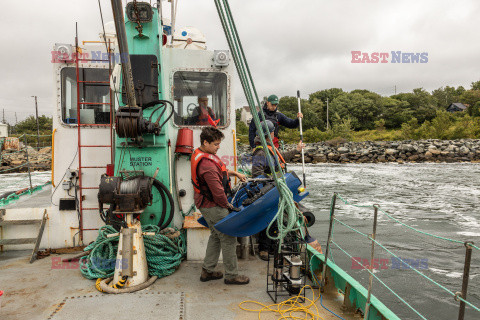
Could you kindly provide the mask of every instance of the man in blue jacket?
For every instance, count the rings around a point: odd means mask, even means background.
[[[299,125],[299,118],[303,118],[303,113],[297,113],[297,119],[291,119],[287,117],[282,113],[278,112],[277,108],[279,101],[278,97],[275,95],[270,95],[267,99],[267,101],[264,106],[263,110],[266,120],[270,120],[275,126],[274,133],[274,137],[273,142],[276,148],[280,147],[279,146],[279,141],[278,137],[279,125],[289,128],[297,128]],[[251,148],[255,148],[255,138],[257,129],[254,122],[255,121],[251,121],[249,129],[249,143]],[[259,112],[260,122],[262,119]]]

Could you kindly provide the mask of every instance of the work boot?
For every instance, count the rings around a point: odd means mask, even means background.
[[[201,274],[200,281],[204,282],[212,280],[215,280],[223,278],[223,273],[219,271],[208,272],[208,271],[203,268],[202,267],[202,272]]]
[[[237,275],[236,277],[227,279],[227,278],[224,279],[224,283],[226,284],[230,284],[243,285],[248,284],[250,279],[247,276],[243,275]]]
[[[260,259],[265,260],[263,261],[267,261],[269,260],[269,256],[267,251],[260,251],[259,254]]]

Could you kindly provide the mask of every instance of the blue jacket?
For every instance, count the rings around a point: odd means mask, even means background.
[[[271,111],[264,107],[263,110],[266,119],[271,121],[275,124],[274,136],[278,138],[279,125],[289,128],[297,128],[299,125],[299,118],[291,119],[286,116],[282,113],[277,111]],[[255,148],[254,140],[256,136],[256,127],[254,121],[252,120],[249,127],[249,143],[251,148]],[[260,120],[262,119],[259,111],[259,115]]]

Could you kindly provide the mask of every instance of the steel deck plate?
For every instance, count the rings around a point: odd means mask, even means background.
[[[83,320],[102,320],[107,318],[118,320],[131,320],[134,313],[134,318],[145,319],[176,319],[183,320],[185,312],[184,292],[177,292],[143,291],[138,293],[122,294],[98,294],[94,295],[66,297],[58,306],[48,319],[57,320],[68,320],[72,319]]]

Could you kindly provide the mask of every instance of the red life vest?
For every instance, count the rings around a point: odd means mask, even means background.
[[[197,125],[211,125],[216,127],[217,123],[218,125],[219,119],[215,121],[215,115],[212,109],[208,107],[206,108],[200,106],[199,108],[199,112],[200,112],[198,116]]]
[[[273,143],[276,148],[279,148],[279,141],[278,137],[275,136],[273,139]]]
[[[213,202],[214,202],[213,196],[207,185],[205,181],[198,176],[198,166],[201,161],[205,159],[205,161],[211,161],[221,170],[222,174],[222,185],[224,189],[227,196],[229,196],[231,192],[230,181],[228,174],[228,171],[225,164],[221,161],[219,157],[213,154],[206,153],[202,151],[198,148],[193,153],[191,159],[191,177],[195,192],[204,195],[208,199]]]

